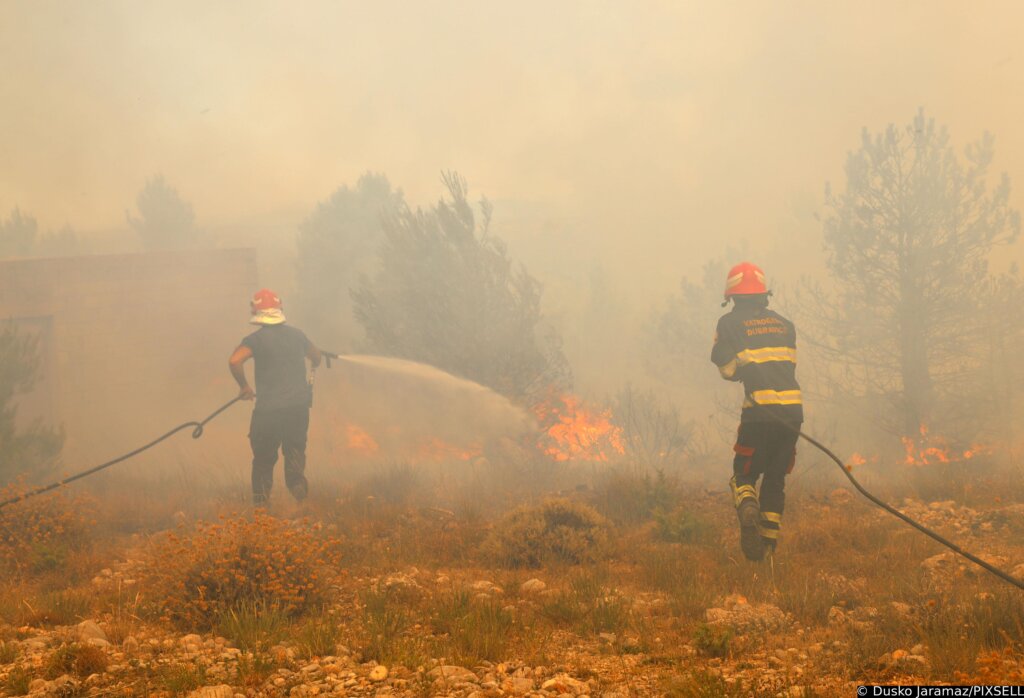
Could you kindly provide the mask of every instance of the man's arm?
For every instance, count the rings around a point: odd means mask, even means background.
[[[231,373],[240,389],[239,398],[243,400],[252,400],[256,396],[253,390],[249,385],[245,374],[244,365],[245,361],[252,357],[252,351],[246,345],[241,345],[235,349],[229,360],[229,366]]]
[[[742,380],[738,374],[738,363],[736,349],[721,320],[717,327],[711,357],[711,361],[716,364],[723,379],[736,382]]]
[[[314,370],[320,366],[322,359],[322,353],[307,337],[306,342],[306,357]]]

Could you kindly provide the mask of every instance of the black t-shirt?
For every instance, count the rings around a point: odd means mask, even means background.
[[[311,405],[311,392],[307,377],[305,361],[311,343],[301,330],[284,324],[276,325],[266,325],[243,339],[242,344],[251,350],[255,365],[256,410],[263,411]]]
[[[775,421],[768,411],[790,423],[803,422],[802,395],[795,376],[796,364],[796,335],[793,323],[777,313],[764,307],[737,304],[731,312],[720,318],[711,358],[725,378],[742,381],[745,391],[742,421]]]

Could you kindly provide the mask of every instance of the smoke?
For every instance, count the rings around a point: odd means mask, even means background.
[[[259,282],[294,298],[295,232],[320,202],[367,171],[383,172],[412,206],[429,206],[440,194],[439,171],[455,168],[495,204],[492,230],[544,285],[544,312],[561,333],[581,394],[610,396],[628,382],[699,402],[703,379],[668,383],[652,369],[646,352],[650,326],[686,277],[701,284],[704,265],[723,263],[727,250],[740,249],[767,269],[784,313],[801,276],[822,277],[821,211],[825,181],[840,182],[847,152],[857,147],[862,126],[874,131],[909,120],[920,105],[949,128],[958,147],[988,130],[996,135],[995,166],[1017,184],[1010,205],[1024,209],[1024,101],[1016,29],[1024,18],[1024,6],[1009,2],[860,4],[757,3],[466,3],[451,0],[426,4],[308,2],[299,11],[271,1],[245,4],[8,2],[0,5],[0,98],[7,107],[0,115],[0,219],[16,207],[38,220],[41,231],[73,227],[87,250],[120,250],[105,239],[131,240],[124,214],[147,181],[160,172],[190,206],[215,247],[257,247]],[[168,373],[153,375],[152,395],[188,379]],[[414,405],[447,394],[425,377]],[[321,401],[334,382],[358,365],[350,362],[335,374],[321,375]],[[360,363],[351,388],[386,375]],[[1001,266],[1021,259],[1019,243],[1000,255]],[[203,347],[203,357],[226,355],[233,346]],[[366,409],[383,419],[390,408],[366,400]],[[806,385],[814,386],[811,362],[800,367]],[[193,413],[163,405],[160,414]],[[210,284],[210,294],[237,292]]]

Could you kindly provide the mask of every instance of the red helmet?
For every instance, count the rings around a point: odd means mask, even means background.
[[[276,309],[281,309],[282,305],[280,298],[273,291],[264,288],[258,291],[253,297],[251,301],[251,308],[253,313],[261,311]]]
[[[739,295],[755,295],[768,293],[763,271],[757,266],[749,262],[742,262],[731,269],[728,274],[724,295],[726,299]]]

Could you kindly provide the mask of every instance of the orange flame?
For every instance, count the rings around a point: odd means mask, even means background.
[[[920,424],[918,437],[902,436],[901,440],[905,450],[904,464],[912,466],[921,466],[939,464],[947,464],[953,462],[968,461],[980,455],[991,453],[993,448],[980,444],[974,444],[969,448],[961,451],[950,448],[947,439],[941,436],[930,435],[927,424]]]
[[[625,450],[623,444],[622,429],[611,422],[611,410],[595,411],[587,409],[579,398],[566,393],[535,406],[534,411],[545,433],[544,443],[539,446],[545,454],[557,461],[580,460],[607,461],[610,454],[623,454]]]
[[[347,424],[345,428],[346,434],[346,445],[348,449],[354,451],[367,455],[371,455],[379,452],[379,445],[375,439],[367,432],[362,428],[354,424]]]
[[[461,448],[445,442],[441,438],[433,437],[423,442],[417,450],[416,459],[438,462],[456,460],[468,461],[481,454],[481,448],[469,449]]]

